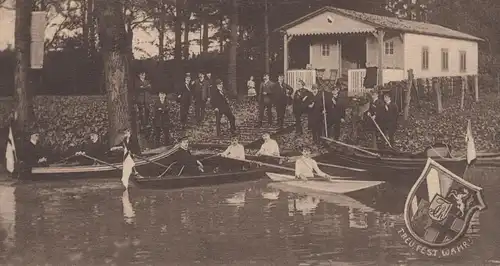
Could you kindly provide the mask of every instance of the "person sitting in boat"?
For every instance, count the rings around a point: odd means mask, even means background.
[[[238,136],[234,135],[231,139],[231,143],[228,147],[224,152],[220,153],[220,156],[229,158],[240,159],[245,159],[245,150],[243,145],[239,143],[239,141]]]
[[[24,145],[22,149],[17,149],[22,152],[20,152],[19,156],[21,163],[20,168],[20,172],[19,174],[21,178],[25,178],[30,175],[33,167],[40,167],[48,165],[47,160],[42,150],[39,145],[39,141],[40,137],[39,133],[35,131],[30,134],[30,140]]]
[[[271,138],[269,133],[265,133],[261,136],[264,141],[264,142],[261,146],[260,150],[256,153],[256,156],[266,156],[274,158],[279,157],[280,157],[280,153],[278,144],[275,140]]]
[[[445,158],[451,158],[451,150],[450,146],[445,143],[444,136],[442,135],[437,135],[434,141],[434,144],[426,148],[424,151],[425,156],[430,158],[434,157]]]
[[[79,160],[81,164],[97,164],[97,163],[93,158],[100,159],[102,156],[106,151],[103,146],[99,141],[99,136],[95,133],[91,133],[88,141],[84,143],[84,144],[81,150],[77,151],[74,155],[79,156],[83,157]]]
[[[132,136],[131,131],[130,129],[125,129],[123,132],[123,138],[120,144],[120,145],[112,147],[110,151],[122,150],[126,148],[127,151],[131,153],[133,159],[135,154],[136,155],[140,155],[141,151],[137,138]]]
[[[295,163],[295,174],[296,178],[301,179],[307,180],[309,178],[313,178],[314,176],[314,171],[318,175],[322,177],[328,178],[329,176],[327,174],[320,170],[315,160],[311,158],[311,152],[310,148],[306,147],[305,146],[302,150],[302,156],[297,159]]]
[[[181,167],[178,175],[187,175],[189,176],[198,175],[202,172],[204,172],[203,168],[203,164],[193,156],[189,150],[189,141],[187,137],[183,137],[180,141],[180,147],[178,151],[174,155],[174,160],[179,167]]]

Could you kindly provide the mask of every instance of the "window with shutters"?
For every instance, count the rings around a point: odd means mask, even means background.
[[[460,56],[460,71],[462,72],[466,72],[467,68],[467,58],[466,53],[465,51],[461,51],[459,52]]]
[[[448,49],[444,49],[444,47],[441,52],[441,62],[442,70],[444,71],[448,71],[449,69],[449,54]]]
[[[321,47],[321,52],[322,56],[330,56],[330,45],[328,44],[322,44]]]
[[[428,70],[429,68],[429,48],[427,47],[423,47],[422,52],[422,69],[424,70]]]
[[[394,42],[392,41],[387,41],[389,42],[385,42],[385,54],[388,55],[393,55],[394,53]]]

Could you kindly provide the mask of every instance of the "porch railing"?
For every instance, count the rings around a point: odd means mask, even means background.
[[[303,80],[305,83],[306,87],[311,88],[312,84],[316,84],[316,70],[311,70],[302,69],[298,70],[288,70],[287,73],[286,80],[287,84],[291,86],[292,88],[296,89],[300,88],[299,80]]]
[[[348,72],[348,93],[349,97],[362,95],[365,93],[370,91],[372,89],[368,89],[363,86],[365,75],[366,77],[366,69],[349,69]],[[400,81],[405,79],[404,70],[400,69],[383,69],[383,84],[393,81]]]

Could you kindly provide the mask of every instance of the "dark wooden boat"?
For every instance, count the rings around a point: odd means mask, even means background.
[[[199,175],[193,176],[175,174],[180,172],[180,168],[173,166],[168,174],[163,176],[145,176],[131,179],[138,187],[146,189],[174,189],[191,187],[208,186],[256,180],[266,177],[265,172],[276,168],[265,166],[260,166],[255,164],[243,163],[238,163],[237,161],[221,157],[214,157],[203,162],[205,172]],[[245,156],[249,160],[256,161],[261,160],[256,156]],[[286,163],[281,165],[290,167],[292,163]],[[278,164],[277,160],[273,163]],[[243,166],[246,168],[241,168]]]
[[[85,165],[71,164],[67,165],[63,164],[57,165],[52,165],[45,167],[36,167],[32,169],[32,174],[22,179],[35,181],[42,180],[54,180],[67,179],[90,178],[116,178],[121,177],[122,167],[122,163],[119,159],[120,162],[111,163],[110,165],[103,164],[93,165]],[[149,175],[158,175],[166,169],[162,165],[168,166],[172,161],[171,155],[176,151],[167,146],[157,153],[153,152],[142,156],[145,159],[135,159],[137,172]]]
[[[331,148],[329,152],[316,157],[318,161],[348,166],[356,168],[365,169],[369,171],[371,179],[397,183],[402,183],[413,184],[419,177],[427,161],[427,157],[416,157],[390,156],[382,153],[380,157],[348,149],[340,149],[336,146]],[[466,158],[432,158],[436,161],[454,173],[460,176],[464,174],[467,164]]]

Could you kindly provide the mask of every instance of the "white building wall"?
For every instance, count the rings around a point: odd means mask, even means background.
[[[449,76],[478,75],[478,43],[473,41],[460,40],[454,39],[409,33],[405,33],[404,40],[404,66],[406,75],[408,69],[413,69],[415,78],[427,78]],[[428,47],[429,51],[429,69],[422,69],[422,53],[423,47]],[[442,70],[442,49],[448,49],[448,70]],[[460,69],[460,51],[466,51],[466,71],[462,72]]]

